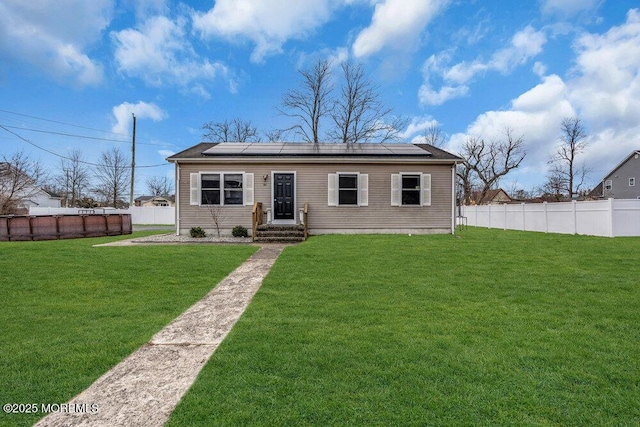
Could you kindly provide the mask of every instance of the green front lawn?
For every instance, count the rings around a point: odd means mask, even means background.
[[[257,249],[251,246],[179,245],[165,245],[93,248],[93,244],[150,234],[146,232],[130,236],[39,242],[0,242],[0,290],[2,294],[0,314],[0,403],[59,404],[65,402],[87,387],[100,376],[147,341],[158,331],[203,296]],[[0,426],[30,425],[41,416],[0,413]]]
[[[608,425],[640,425],[640,238],[603,238],[490,230],[471,228],[454,236],[320,236],[284,251],[244,315],[214,355],[170,419],[170,426],[213,425]]]

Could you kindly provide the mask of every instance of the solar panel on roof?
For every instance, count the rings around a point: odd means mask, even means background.
[[[321,143],[317,144],[309,143],[220,143],[205,151],[204,154],[213,155],[225,155],[238,156],[255,155],[274,156],[278,155],[285,156],[400,156],[427,156],[432,154],[412,144],[403,143],[391,144],[369,143],[350,144],[332,143]]]
[[[428,152],[412,144],[388,144],[387,147],[392,153],[400,155],[413,155],[411,154],[422,155],[429,154]]]

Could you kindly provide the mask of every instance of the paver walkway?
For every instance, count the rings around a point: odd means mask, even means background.
[[[261,285],[262,281],[283,249],[285,245],[264,246],[222,281],[208,294],[153,337],[150,341],[102,376],[87,389],[71,400],[68,409],[80,411],[75,413],[54,412],[42,420],[35,426],[163,426],[182,397],[194,382],[199,372],[242,314]]]

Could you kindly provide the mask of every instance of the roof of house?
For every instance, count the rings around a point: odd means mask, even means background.
[[[496,189],[492,189],[488,190],[484,197],[476,203],[481,204],[492,202],[499,194],[503,193],[509,200],[512,200],[510,196],[503,190],[503,189],[500,188]],[[473,194],[477,197],[481,196],[481,192],[477,192]]]
[[[609,173],[605,175],[602,181],[603,181],[608,177],[611,175],[618,169],[633,157],[636,156],[640,156],[640,150],[634,150],[622,161],[615,166]]]
[[[392,144],[374,143],[340,144],[336,143],[288,143],[278,142],[276,143],[201,143],[168,157],[167,161],[176,161],[186,159],[200,159],[220,157],[255,157],[268,158],[311,157],[316,158],[320,157],[333,158],[339,157],[344,158],[354,157],[397,158],[418,158],[458,162],[462,159],[452,154],[428,144],[390,143]]]
[[[160,199],[167,200],[173,202],[175,202],[175,197],[174,195],[168,196],[164,196],[154,195],[156,196],[150,195],[145,195],[137,197],[133,200],[142,202],[158,198]]]

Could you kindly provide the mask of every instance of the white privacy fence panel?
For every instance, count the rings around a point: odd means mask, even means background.
[[[634,199],[627,200],[617,200],[615,204],[616,208],[613,212],[613,234],[616,236],[640,236],[640,215],[638,212],[640,200]]]
[[[128,210],[132,216],[132,224],[175,224],[175,207],[163,207],[159,206],[157,207],[133,207]]]
[[[175,207],[132,207],[128,209],[98,208],[89,209],[79,208],[58,208],[36,207],[29,208],[29,215],[66,215],[89,214],[120,213],[131,214],[132,224],[175,224]]]
[[[463,206],[463,215],[466,219],[468,225],[495,228],[568,234],[579,234],[610,237],[621,236],[640,236],[640,200],[633,199],[627,200],[608,199],[601,201],[596,201],[526,204],[515,204],[472,206]]]

